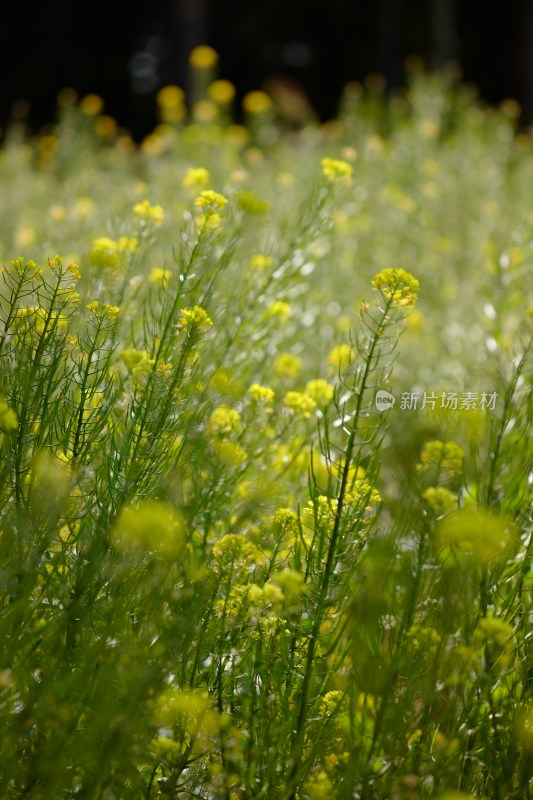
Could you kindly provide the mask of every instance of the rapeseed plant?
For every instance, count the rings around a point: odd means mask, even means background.
[[[402,102],[386,102],[379,76],[346,88],[338,121],[283,134],[271,96],[253,91],[243,99],[245,126],[232,121],[233,85],[216,77],[217,53],[203,45],[192,52],[193,95],[169,84],[156,94],[161,123],[138,148],[107,114],[101,96],[61,93],[59,124],[35,140],[13,124],[2,149],[0,335],[0,637],[0,794],[6,798],[259,798],[526,798],[531,795],[532,709],[530,644],[533,480],[531,326],[532,220],[528,215],[533,167],[530,140],[514,133],[512,108],[488,113],[449,78],[416,74]]]

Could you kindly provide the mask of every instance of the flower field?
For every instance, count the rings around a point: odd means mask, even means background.
[[[533,474],[533,149],[530,135],[516,133],[516,104],[489,111],[452,78],[413,72],[406,94],[386,100],[378,78],[347,86],[336,121],[294,129],[263,92],[251,92],[236,110],[232,84],[214,78],[212,54],[196,51],[194,98],[169,85],[157,94],[161,123],[139,146],[105,113],[101,97],[60,93],[57,123],[33,138],[15,123],[6,133],[0,156],[0,572],[0,796],[9,800],[153,800],[164,797],[233,800],[469,800],[519,800],[533,796],[532,504]]]

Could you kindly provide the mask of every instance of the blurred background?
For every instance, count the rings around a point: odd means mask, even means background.
[[[155,0],[136,5],[135,0],[52,1],[38,4],[12,2],[0,10],[0,40],[3,63],[0,80],[1,124],[3,130],[10,118],[23,118],[36,130],[54,118],[58,90],[70,86],[82,95],[94,92],[104,97],[106,113],[111,114],[138,139],[147,134],[157,122],[155,96],[159,88],[170,83],[189,89],[188,54],[195,45],[207,43],[219,52],[218,75],[235,83],[238,97],[260,87],[296,105],[297,115],[325,120],[335,116],[342,88],[348,81],[361,81],[370,73],[381,73],[388,92],[405,82],[405,59],[414,53],[422,58],[428,69],[439,69],[452,60],[460,63],[464,80],[477,84],[481,97],[491,105],[511,96],[521,103],[523,125],[533,123],[533,0],[509,0],[504,4],[491,4],[479,0],[354,0]]]

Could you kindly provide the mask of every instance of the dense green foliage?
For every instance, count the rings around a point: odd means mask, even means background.
[[[467,92],[440,78],[418,75],[405,97],[386,102],[374,81],[366,91],[348,86],[338,121],[284,132],[266,95],[248,95],[246,127],[230,123],[231,86],[218,81],[187,117],[177,87],[159,93],[164,122],[139,148],[102,113],[100,98],[62,95],[58,125],[35,141],[13,126],[0,153],[0,251],[4,265],[0,295],[0,641],[0,797],[7,798],[119,800],[163,797],[290,800],[528,798],[532,793],[533,717],[532,587],[533,381],[531,338],[533,271],[533,150],[528,136],[515,136],[512,103],[500,112],[481,110]]]

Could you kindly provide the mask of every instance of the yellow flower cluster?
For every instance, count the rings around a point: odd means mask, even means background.
[[[234,100],[236,93],[235,87],[229,80],[219,79],[210,84],[207,91],[209,99],[222,106],[227,106]]]
[[[344,369],[350,362],[352,350],[351,345],[344,343],[333,348],[328,355],[328,365],[336,370]]]
[[[387,268],[380,271],[373,279],[372,285],[379,290],[387,302],[396,307],[412,306],[416,300],[419,287],[419,282],[412,274],[401,268]]]
[[[199,45],[192,50],[189,56],[189,63],[194,69],[205,70],[214,68],[218,62],[218,54],[213,48],[207,45]]]
[[[132,211],[146,224],[152,224],[157,227],[163,223],[164,219],[164,212],[162,207],[158,204],[153,205],[146,199],[135,204]]]
[[[125,507],[121,512],[113,528],[111,539],[113,546],[119,551],[126,554],[150,551],[160,556],[174,558],[180,555],[184,549],[184,530],[182,518],[176,509],[159,501],[151,500],[145,500],[134,505]]]
[[[149,283],[160,285],[164,290],[167,286],[172,276],[171,270],[158,267],[154,267],[149,274],[148,279]]]
[[[444,487],[429,487],[422,495],[423,499],[427,502],[436,517],[440,517],[444,515],[455,508],[457,503],[456,496],[450,491]]]
[[[324,176],[331,182],[341,181],[345,183],[350,183],[352,178],[353,168],[349,163],[343,160],[330,158],[326,157],[321,160],[322,171]]]
[[[175,123],[180,121],[186,116],[185,97],[184,91],[179,87],[175,85],[168,85],[161,88],[156,95],[156,100],[159,108],[161,119],[166,123]]]
[[[269,95],[262,91],[258,90],[254,90],[245,95],[242,102],[242,105],[245,112],[252,115],[256,115],[263,114],[270,110],[272,106],[272,101]]]
[[[221,435],[228,434],[236,431],[240,424],[240,415],[236,409],[223,405],[214,409],[210,416],[207,427],[209,433]]]
[[[291,377],[296,377],[300,371],[302,366],[302,361],[299,357],[287,352],[283,352],[278,355],[274,362],[274,370],[276,374]]]
[[[94,266],[101,269],[118,267],[121,263],[121,255],[126,252],[136,250],[138,245],[138,239],[122,236],[117,241],[113,240],[108,237],[100,237],[94,240],[92,247],[88,255],[89,262]]]
[[[248,539],[243,534],[226,534],[213,545],[213,556],[219,563],[223,563],[239,565],[247,567],[254,564],[262,564],[264,561],[264,557],[260,550]]]
[[[198,219],[198,225],[201,227],[205,226],[215,229],[219,227],[223,217],[222,211],[223,211],[228,202],[228,198],[218,192],[211,190],[203,190],[193,203],[204,212]]]
[[[316,403],[314,399],[306,393],[295,391],[288,391],[284,398],[283,402],[288,408],[305,418],[309,417],[316,407]]]
[[[115,320],[120,310],[118,306],[107,304],[100,306],[99,301],[95,300],[86,306],[89,311],[98,319],[102,319],[106,317],[110,320]]]
[[[254,383],[249,387],[248,391],[252,398],[256,403],[260,403],[266,406],[270,405],[273,401],[275,394],[271,388],[260,385],[261,384]]]
[[[416,467],[417,471],[424,472],[434,468],[438,473],[442,472],[450,479],[455,479],[460,477],[463,471],[464,453],[461,447],[452,441],[444,442],[438,440],[427,442],[421,454],[420,462]]]
[[[182,186],[187,189],[197,189],[203,186],[207,186],[210,180],[210,176],[208,170],[202,167],[192,167],[187,169],[185,176],[182,182]]]
[[[268,319],[275,318],[282,322],[286,321],[290,318],[292,311],[290,304],[281,300],[276,300],[268,305],[265,311],[265,318]]]
[[[317,405],[325,406],[332,399],[334,392],[334,387],[324,379],[313,379],[306,384],[305,393],[313,399]]]
[[[513,542],[512,530],[508,521],[504,518],[485,509],[474,507],[469,507],[465,509],[460,509],[448,515],[440,522],[437,530],[438,538],[443,548],[441,558],[447,563],[450,550],[454,555],[454,563],[458,561],[464,564],[470,562],[475,565],[486,566],[495,560],[506,555],[512,546]]]
[[[7,401],[4,397],[0,396],[0,428],[5,431],[16,430],[18,423],[17,416],[13,409],[9,408]]]
[[[154,363],[153,359],[149,358],[147,351],[141,351],[131,348],[133,349],[125,349],[121,351],[120,356],[130,373],[134,375],[138,375],[147,374],[151,372]]]
[[[37,265],[35,261],[29,260],[25,263],[24,257],[20,257],[11,261],[11,263],[20,276],[26,276],[32,280],[38,277],[42,274],[42,270]]]
[[[204,309],[198,305],[196,305],[192,308],[185,308],[181,309],[181,315],[179,323],[179,327],[183,330],[188,332],[195,331],[204,331],[212,327],[213,323]]]
[[[273,261],[272,257],[259,254],[256,254],[251,257],[249,262],[251,267],[262,270],[266,270],[272,266]]]
[[[212,190],[204,190],[195,200],[195,205],[206,211],[213,211],[215,212],[222,211],[228,202],[228,198],[221,194]]]

